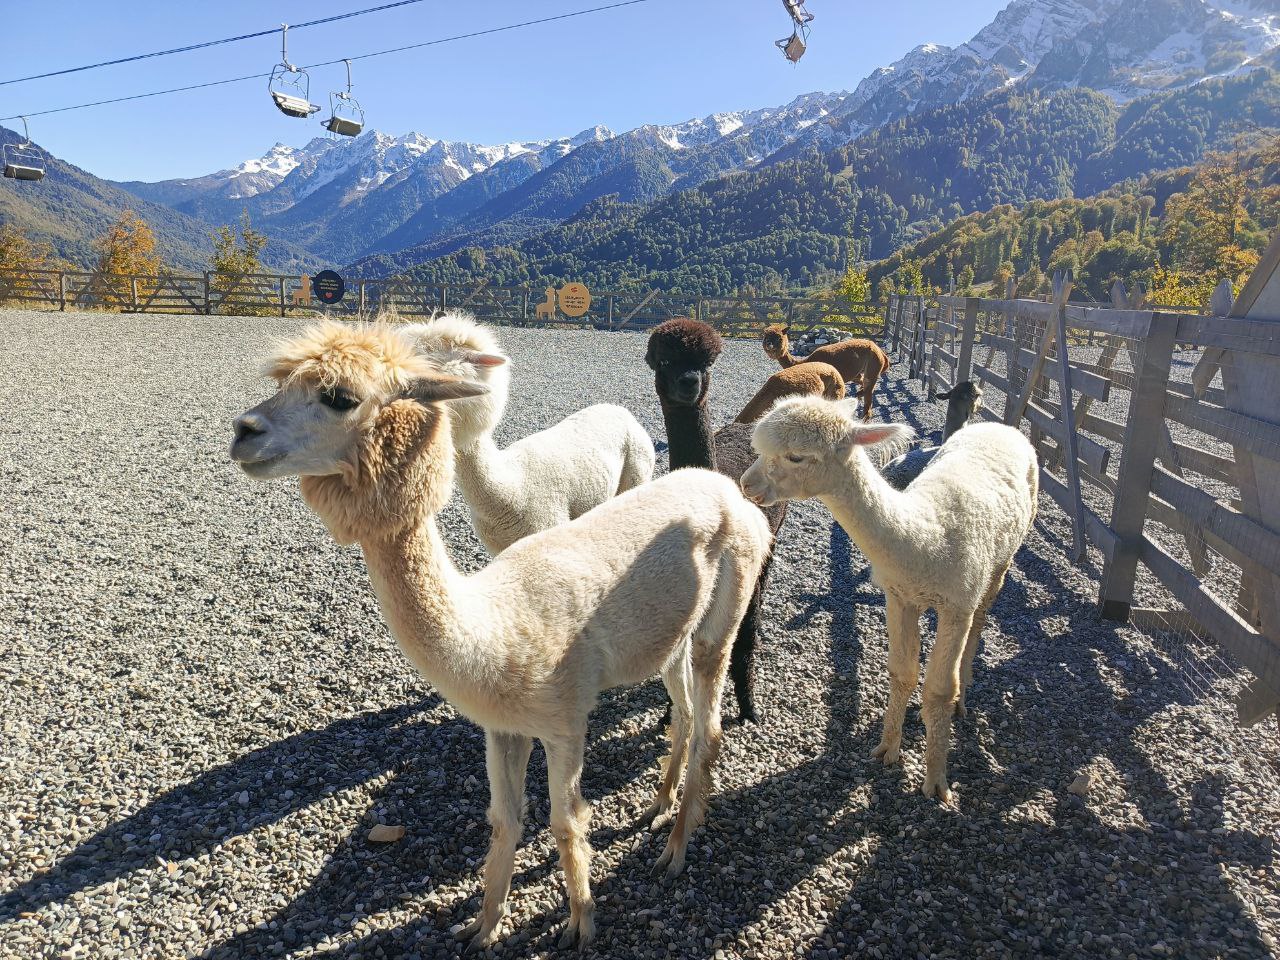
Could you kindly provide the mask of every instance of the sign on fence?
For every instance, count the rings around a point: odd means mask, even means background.
[[[326,305],[336,304],[342,300],[345,292],[345,284],[343,278],[336,272],[332,270],[327,270],[317,273],[312,280],[312,287],[315,298]]]

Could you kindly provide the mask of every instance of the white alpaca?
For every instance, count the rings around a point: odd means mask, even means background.
[[[483,912],[466,932],[476,949],[494,942],[503,915],[522,824],[525,774],[533,736],[542,740],[547,755],[551,818],[569,894],[570,920],[561,944],[587,943],[595,932],[587,828],[591,810],[579,792],[588,716],[602,690],[640,682],[660,671],[673,703],[670,753],[649,817],[669,811],[688,758],[683,799],[658,866],[673,877],[683,869],[689,835],[705,814],[711,771],[720,743],[720,693],[735,633],[771,543],[767,522],[727,478],[706,470],[682,470],[623,494],[567,524],[521,539],[474,576],[461,575],[449,558],[434,517],[450,497],[454,458],[444,400],[460,404],[487,388],[437,372],[391,330],[324,324],[282,348],[271,366],[280,391],[236,420],[231,456],[253,478],[301,475],[303,496],[339,543],[359,542],[389,627],[406,656],[457,710],[485,728],[492,839],[486,862]]]
[[[499,449],[492,435],[504,412],[510,385],[510,364],[491,330],[460,314],[447,314],[428,324],[415,324],[400,328],[401,334],[442,372],[488,385],[487,394],[449,404],[456,454],[457,483],[472,513],[474,526],[486,547],[495,555],[520,539],[578,517],[610,498],[652,478],[656,457],[653,441],[631,413],[617,405],[597,404],[572,414],[554,426]]]
[[[904,443],[913,433],[903,425],[863,425],[856,420],[854,402],[807,397],[783,399],[756,427],[752,444],[759,456],[740,482],[749,497],[765,505],[786,499],[820,498],[870,562],[873,581],[886,592],[891,688],[881,740],[873,754],[888,764],[898,761],[906,706],[917,686],[920,666],[919,618],[927,607],[937,610],[937,639],[925,672],[922,714],[927,729],[925,795],[950,799],[946,768],[952,712],[963,715],[973,660],[986,615],[1036,514],[1039,468],[1032,447],[1018,430],[999,424],[976,424],[950,437],[920,476],[902,493],[892,488],[874,466],[867,452],[878,445]]]

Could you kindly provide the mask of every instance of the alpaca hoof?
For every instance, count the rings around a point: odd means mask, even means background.
[[[881,760],[885,766],[891,766],[897,763],[900,757],[900,746],[891,746],[883,741],[872,751],[871,758]]]
[[[749,708],[741,711],[737,717],[730,719],[725,722],[725,727],[744,726],[749,724],[756,725],[760,724],[762,720],[761,714],[753,708]]]
[[[932,799],[936,797],[938,801],[945,804],[950,802],[952,798],[952,793],[944,775],[940,776],[932,776],[926,775],[922,788],[922,792],[927,799]]]
[[[642,826],[648,826],[651,831],[656,831],[665,823],[667,816],[673,805],[672,803],[665,803],[655,800],[640,818],[638,823]]]
[[[592,916],[585,916],[577,920],[571,918],[557,942],[558,949],[565,950],[569,949],[576,945],[580,952],[585,950],[594,937],[594,921]]]
[[[665,875],[666,879],[673,879],[677,877],[683,872],[685,865],[685,855],[682,850],[677,856],[673,844],[669,841],[665,849],[656,862],[651,872],[653,876]]]

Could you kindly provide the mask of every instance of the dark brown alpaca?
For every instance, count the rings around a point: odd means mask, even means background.
[[[750,443],[754,424],[731,423],[714,432],[708,405],[711,368],[723,348],[719,334],[706,323],[679,317],[656,326],[649,338],[646,361],[655,374],[655,386],[665,418],[671,471],[687,467],[711,468],[737,482],[756,459]],[[758,614],[773,555],[765,561],[732,648],[729,668],[739,708],[738,722],[760,720],[753,699],[754,675],[754,653],[758,630]],[[775,539],[787,512],[785,502],[763,509]]]
[[[862,420],[869,421],[876,382],[888,367],[889,361],[883,351],[870,340],[857,338],[819,347],[802,360],[791,356],[788,337],[789,327],[781,323],[768,325],[763,332],[762,344],[765,354],[776,361],[785,369],[802,362],[822,361],[836,368],[848,383],[858,384],[860,388],[856,395],[863,400]]]

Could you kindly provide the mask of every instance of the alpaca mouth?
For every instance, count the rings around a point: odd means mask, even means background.
[[[281,454],[260,459],[238,459],[233,452],[232,458],[246,475],[255,479],[269,478],[272,468],[285,456]]]

